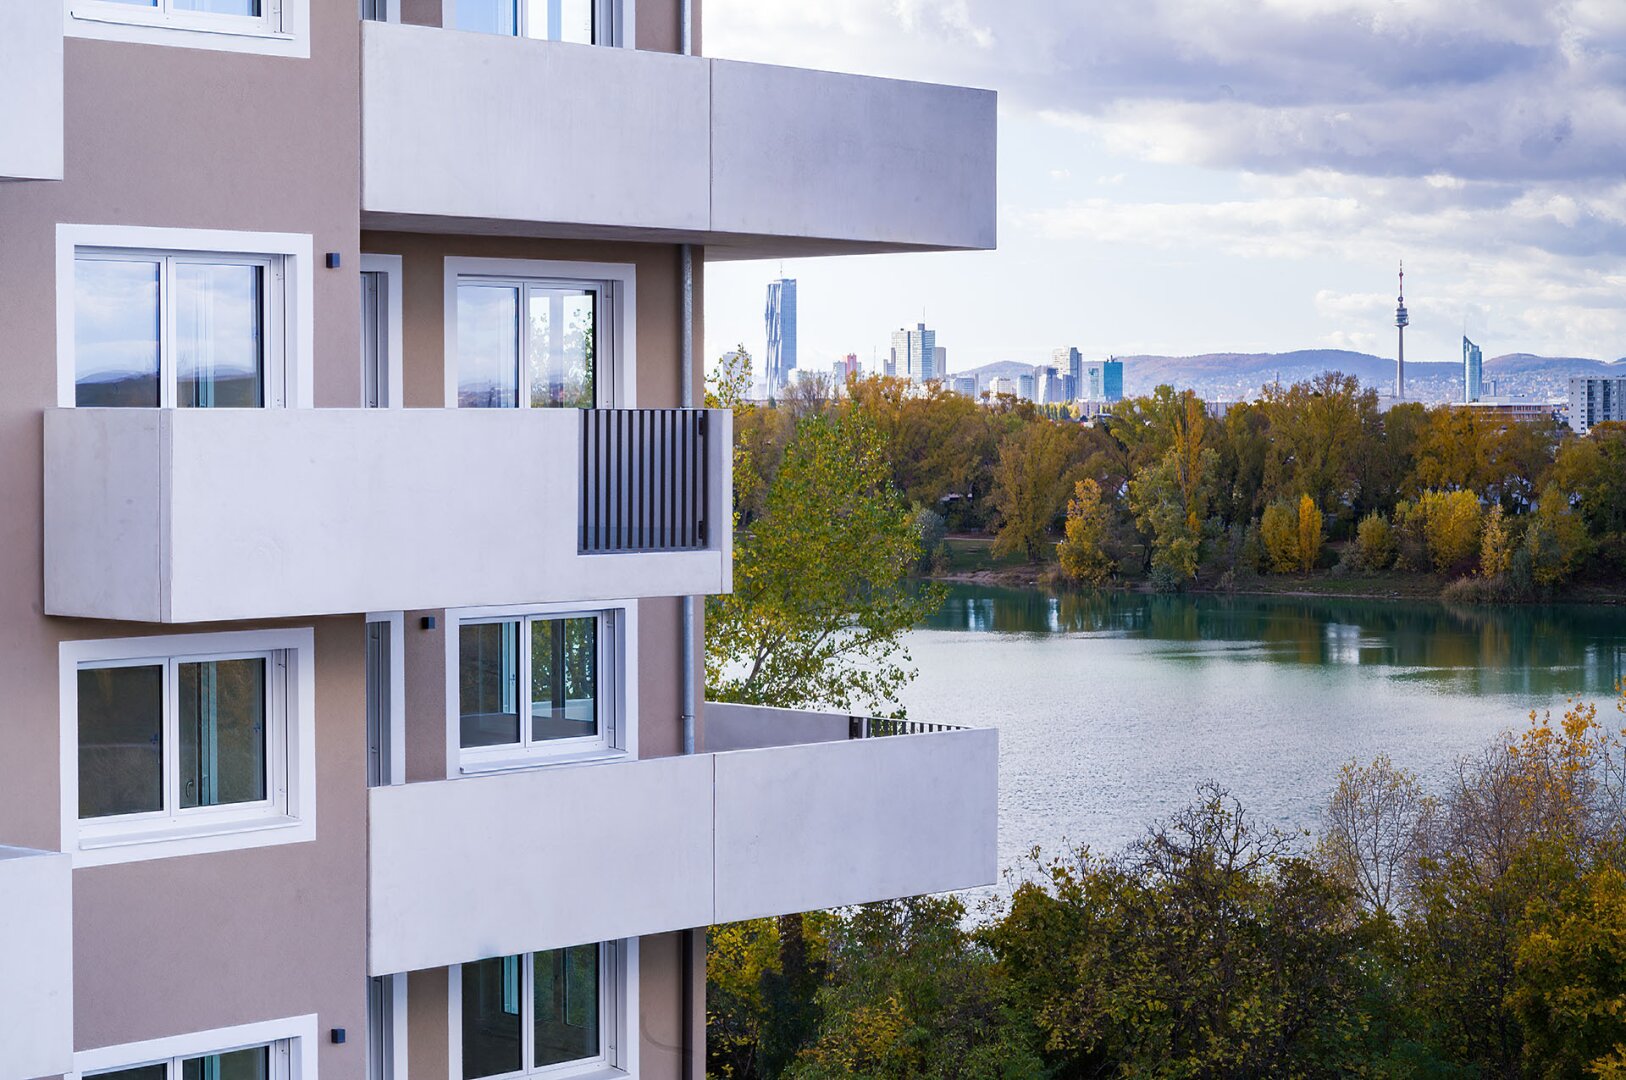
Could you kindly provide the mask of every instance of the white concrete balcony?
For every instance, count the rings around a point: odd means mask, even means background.
[[[363,24],[363,225],[372,228],[676,241],[704,244],[711,259],[923,250],[990,250],[996,243],[996,97],[993,92],[665,54],[369,22]]]
[[[69,855],[0,846],[0,1080],[28,1080],[71,1072],[73,1065],[72,867]]]
[[[595,412],[577,410],[101,409],[49,409],[45,415],[45,607],[47,614],[156,623],[185,623],[550,601],[568,602],[717,593],[731,588],[731,415],[726,409],[684,414],[674,410]]]
[[[991,884],[997,875],[997,732],[956,728],[895,738],[848,738],[849,718],[800,713],[788,723],[771,710],[746,710],[721,741],[766,744],[777,727],[784,738],[821,740],[669,758],[533,770],[373,789],[370,793],[369,965],[372,974],[389,974],[487,957]],[[706,706],[708,733],[720,712],[741,707]],[[527,822],[521,835],[492,822]]]
[[[64,93],[63,14],[58,4],[11,2],[0,4],[0,180],[61,180],[64,176]]]

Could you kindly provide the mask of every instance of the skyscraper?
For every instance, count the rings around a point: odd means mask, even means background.
[[[936,346],[934,350],[934,355],[931,378],[942,380],[947,377],[947,370],[946,347]]]
[[[1404,334],[1409,321],[1409,315],[1404,303],[1404,271],[1402,262],[1399,275],[1400,291],[1397,304],[1396,323],[1398,333],[1395,399],[1405,399],[1404,348]]]
[[[1077,393],[1081,399],[1111,403],[1121,401],[1124,395],[1124,381],[1123,362],[1114,357],[1107,360],[1091,362],[1082,365],[1081,379],[1077,387]]]
[[[907,378],[916,383],[922,383],[940,377],[936,367],[937,352],[935,331],[928,329],[924,323],[918,323],[915,330],[901,329],[892,332],[891,356],[895,374]]]
[[[1481,348],[1464,336],[1463,347],[1465,387],[1464,402],[1470,404],[1480,400],[1483,393],[1483,364]]]
[[[1084,384],[1082,355],[1075,346],[1053,349],[1052,364],[1065,374],[1071,376],[1075,394],[1081,393]]]
[[[797,366],[797,283],[795,279],[782,278],[768,284],[765,318],[767,337],[765,372],[769,394],[776,393],[789,383]]]

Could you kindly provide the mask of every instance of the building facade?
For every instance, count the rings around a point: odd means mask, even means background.
[[[1053,350],[1052,357],[1052,365],[1070,377],[1072,382],[1074,396],[1078,396],[1080,387],[1084,386],[1084,374],[1082,353],[1075,347],[1070,346]]]
[[[795,279],[782,278],[768,284],[765,314],[766,341],[765,368],[769,395],[777,394],[793,381],[797,367],[797,283]]]
[[[706,925],[991,882],[995,875],[996,737],[973,729],[894,737],[848,717],[709,706],[700,698],[704,596],[731,588],[731,414],[699,408],[705,272],[708,262],[882,251],[990,249],[994,244],[995,98],[981,91],[716,61],[699,56],[699,12],[677,0],[522,5],[481,0],[248,0],[205,13],[179,1],[29,0],[0,12],[0,494],[9,510],[0,526],[0,696],[0,1080],[102,1076],[126,1080],[449,1080],[703,1076]],[[954,185],[939,180],[945,143],[961,147]],[[823,151],[829,129],[849,139],[839,161]]]
[[[1607,421],[1626,422],[1626,376],[1606,377],[1575,377],[1570,380],[1569,422],[1573,430],[1582,435],[1587,434],[1593,426]]]
[[[1464,404],[1472,404],[1480,401],[1484,396],[1483,362],[1482,349],[1464,336],[1463,341],[1464,383]]]
[[[891,373],[917,383],[929,382],[940,377],[936,364],[938,352],[936,344],[936,332],[920,322],[915,329],[900,329],[893,332],[891,343]]]
[[[1114,359],[1084,363],[1083,379],[1077,390],[1084,400],[1097,401],[1110,404],[1124,400],[1124,374],[1123,361]]]

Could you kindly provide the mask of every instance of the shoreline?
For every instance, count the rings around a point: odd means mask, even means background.
[[[1571,589],[1562,594],[1530,600],[1499,601],[1485,604],[1452,602],[1440,596],[1444,583],[1431,575],[1390,575],[1375,579],[1325,577],[1283,581],[1282,587],[1270,587],[1260,579],[1222,589],[1211,581],[1197,581],[1180,592],[1195,595],[1268,597],[1329,600],[1418,601],[1461,607],[1512,607],[1556,604],[1607,607],[1626,607],[1626,590],[1613,590],[1591,585]],[[921,575],[924,581],[1014,589],[1033,589],[1053,592],[1084,591],[1074,586],[1054,580],[1055,564],[1044,564],[968,569]],[[1150,594],[1154,592],[1146,582],[1125,582],[1102,591]],[[1316,587],[1317,583],[1350,588]]]

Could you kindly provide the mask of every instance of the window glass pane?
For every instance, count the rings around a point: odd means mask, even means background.
[[[174,267],[177,404],[184,407],[260,407],[264,405],[263,266],[183,263]]]
[[[465,624],[460,627],[459,649],[460,709],[460,745],[466,748],[519,743],[520,739],[519,716],[519,622],[509,621],[498,623]]]
[[[456,29],[508,35],[518,34],[518,0],[458,0],[456,7]]]
[[[75,268],[75,324],[76,404],[80,406],[156,407],[160,404],[159,363],[160,319],[160,263],[155,260],[118,261],[80,257]]]
[[[462,964],[462,1039],[463,1073],[465,1080],[517,1072],[522,1069],[522,1026],[520,957],[503,957]]]
[[[461,284],[458,290],[458,353],[459,375],[458,403],[460,407],[516,407],[518,403],[520,289],[516,286]]]
[[[594,14],[595,0],[526,0],[526,29],[528,37],[582,44],[594,44]]]
[[[174,10],[203,12],[218,14],[257,17],[261,15],[261,0],[174,0],[173,6]]]
[[[270,1047],[258,1047],[182,1060],[181,1080],[269,1080],[270,1066]]]
[[[79,816],[92,818],[163,810],[163,709],[162,698],[163,669],[161,665],[79,669],[78,675]]]
[[[600,1053],[599,1018],[600,970],[598,945],[588,945],[534,954],[535,1024],[534,1068],[595,1057]]]
[[[529,302],[530,341],[529,346],[530,403],[532,407],[561,407],[590,408],[594,406],[595,316],[595,294],[576,290],[545,290],[532,288]]]
[[[98,1080],[165,1080],[167,1068],[164,1062],[136,1067],[87,1075]]]
[[[266,798],[266,662],[265,658],[179,663],[177,693],[180,805],[185,808],[255,802]]]
[[[598,619],[587,617],[562,620],[537,620],[532,623],[531,660],[531,710],[532,740],[537,741],[595,736],[598,732],[597,682]]]

